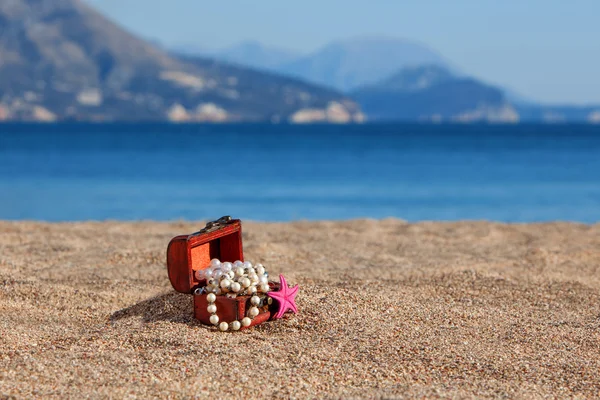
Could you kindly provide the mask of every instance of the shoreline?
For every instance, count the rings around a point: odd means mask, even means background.
[[[278,223],[242,222],[245,259],[265,264],[273,276],[283,273],[291,285],[299,284],[299,313],[240,333],[220,333],[193,320],[190,295],[175,293],[168,280],[165,264],[166,247],[171,237],[196,231],[206,221],[136,222],[102,221],[49,223],[32,221],[0,221],[0,395],[23,397],[146,397],[243,396],[251,393],[257,397],[362,398],[387,397],[594,397],[600,389],[600,310],[600,225],[569,222],[518,223],[510,224],[481,221],[411,223],[389,218],[381,220],[301,221]]]

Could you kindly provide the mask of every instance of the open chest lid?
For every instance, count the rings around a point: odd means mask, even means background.
[[[224,262],[226,261],[233,262],[237,260],[244,261],[243,257],[241,220],[226,216],[217,220],[208,222],[203,230],[187,235],[175,236],[170,242],[167,249],[167,266],[169,278],[174,289],[179,292],[186,293],[191,293],[201,282],[196,279],[194,271],[205,269],[209,266],[211,259],[216,258]]]

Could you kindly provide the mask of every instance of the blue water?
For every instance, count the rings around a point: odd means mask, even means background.
[[[490,220],[516,222],[570,220],[590,223],[600,221],[600,127],[581,125],[522,125],[516,126],[408,125],[317,126],[261,125],[0,125],[0,219],[31,219],[53,221],[120,219],[125,220],[149,219],[162,220],[215,218],[225,215],[254,220],[283,221],[301,219],[331,219],[399,217],[408,220]]]

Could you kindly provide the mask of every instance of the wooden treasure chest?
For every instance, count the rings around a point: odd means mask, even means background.
[[[298,287],[288,288],[284,278],[280,275],[280,282],[284,282],[287,299],[291,299],[292,307],[281,308],[285,302],[280,291],[282,284],[268,281],[268,272],[258,263],[256,267],[244,261],[242,241],[242,229],[240,220],[226,216],[210,222],[201,230],[192,234],[176,236],[170,242],[167,249],[167,266],[170,282],[176,291],[193,295],[194,316],[204,324],[218,326],[220,330],[238,330],[247,328],[280,316],[287,311],[297,311],[293,301]],[[290,298],[290,291],[295,291]]]

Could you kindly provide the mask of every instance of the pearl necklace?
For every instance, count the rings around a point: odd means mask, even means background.
[[[266,295],[270,289],[268,283],[268,273],[262,264],[253,265],[249,262],[236,261],[232,264],[228,262],[221,263],[219,259],[212,259],[207,270],[199,270],[195,272],[195,277],[199,280],[207,279],[207,286],[195,290],[194,294],[199,295],[207,292],[207,310],[211,315],[209,321],[221,331],[226,331],[230,329],[237,331],[243,327],[251,326],[252,321],[260,312],[258,307],[266,307],[272,303],[272,299]],[[216,304],[217,295],[224,295],[231,298],[235,298],[239,295],[252,295],[250,302],[252,306],[247,310],[247,316],[240,321],[234,321],[229,324],[223,321],[219,323]],[[256,293],[263,293],[262,297]]]
[[[206,280],[207,284],[203,289],[204,292],[219,295],[225,294],[233,298],[239,295],[252,295],[258,292],[262,293],[266,293],[270,290],[268,283],[268,273],[262,264],[258,264],[254,266],[249,261],[243,262],[238,260],[233,263],[227,262],[222,263],[217,259],[213,259],[207,269],[195,271],[195,276],[198,281]]]

